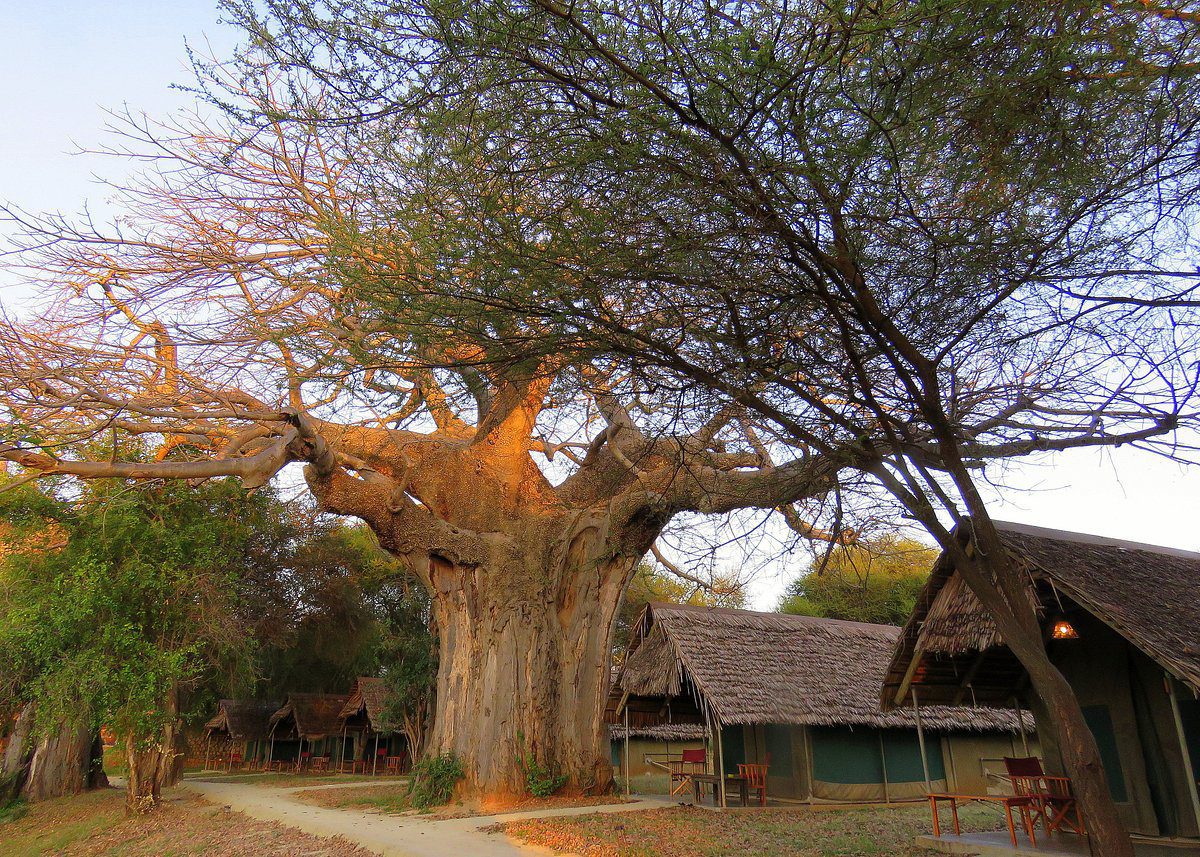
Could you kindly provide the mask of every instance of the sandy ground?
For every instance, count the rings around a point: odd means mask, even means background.
[[[475,817],[438,820],[419,816],[401,816],[346,809],[332,809],[309,804],[296,797],[296,793],[311,789],[313,785],[285,788],[238,782],[217,782],[190,777],[180,786],[199,794],[208,800],[260,820],[281,823],[320,837],[343,837],[361,847],[387,857],[530,857],[557,853],[545,848],[523,844],[503,834],[487,833],[483,829],[500,822],[598,813],[635,811],[674,805],[664,799],[643,799],[623,804],[536,810]],[[378,786],[379,781],[360,784],[350,783],[337,786],[343,788]]]

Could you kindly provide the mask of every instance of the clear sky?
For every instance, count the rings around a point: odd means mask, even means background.
[[[0,7],[0,198],[32,210],[77,210],[84,201],[102,209],[106,191],[91,180],[93,172],[120,179],[119,163],[67,154],[77,147],[93,147],[104,141],[105,108],[129,107],[155,116],[188,105],[188,96],[169,87],[191,80],[184,40],[205,53],[207,40],[218,57],[230,51],[237,34],[217,23],[218,13],[212,0],[81,0],[16,3],[11,0]],[[1123,450],[1079,451],[1011,468],[1004,481],[1013,487],[996,498],[993,514],[1000,518],[1200,551],[1200,468],[1186,468],[1136,451]],[[757,581],[751,597],[755,606],[766,608],[772,605],[785,581],[772,575]],[[10,306],[21,301],[23,292],[13,278],[0,271],[0,302]]]

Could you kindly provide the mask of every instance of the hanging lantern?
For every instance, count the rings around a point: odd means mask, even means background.
[[[1079,635],[1071,623],[1064,618],[1060,618],[1053,622],[1051,633],[1051,638],[1055,640],[1061,640],[1078,639]]]

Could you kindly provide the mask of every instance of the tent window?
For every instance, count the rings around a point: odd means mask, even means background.
[[[1115,732],[1109,708],[1104,705],[1083,706],[1082,711],[1086,722],[1097,742],[1101,758],[1108,780],[1110,792],[1114,801],[1120,803],[1128,802],[1129,798],[1121,764]]]

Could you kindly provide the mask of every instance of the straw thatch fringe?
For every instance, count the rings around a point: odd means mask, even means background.
[[[696,741],[703,740],[706,734],[705,726],[698,724],[677,724],[669,723],[657,725],[637,727],[631,726],[628,731],[630,739],[644,739],[660,741]],[[613,740],[623,740],[625,736],[625,729],[623,725],[615,724],[609,724],[610,735]]]
[[[280,707],[277,703],[262,702],[251,700],[243,700],[221,699],[218,704],[218,711],[204,726],[205,732],[227,732],[232,739],[238,741],[250,741],[266,738],[269,732],[272,714]]]
[[[339,716],[342,722],[364,711],[371,729],[377,732],[390,732],[396,727],[387,720],[386,713],[391,695],[382,678],[366,677],[357,677],[351,693]]]
[[[908,728],[917,726],[913,711],[882,712],[877,694],[900,631],[897,627],[769,613],[653,603],[647,607],[640,627],[648,629],[627,657],[618,681],[622,691],[639,696],[677,696],[690,687],[721,724],[782,724]],[[1017,730],[1016,714],[1006,709],[931,707],[921,711],[924,727],[939,730]]]
[[[350,696],[309,693],[291,693],[282,707],[272,714],[269,723],[273,727],[291,717],[294,721],[297,734],[309,740],[316,740],[341,731],[340,715]]]
[[[1033,579],[1048,592],[1047,606],[1053,609],[1060,593],[1087,610],[1192,689],[1200,693],[1200,554],[1096,536],[1003,522],[995,522],[1007,550],[1028,568]],[[914,657],[924,655],[957,655],[1003,645],[990,617],[944,556],[939,560],[898,643],[887,674],[883,702],[899,687]]]

